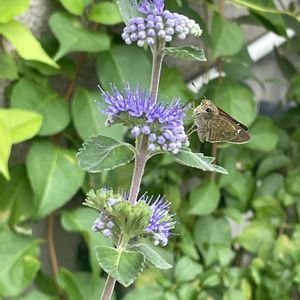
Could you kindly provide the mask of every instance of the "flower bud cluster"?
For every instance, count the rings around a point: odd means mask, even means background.
[[[105,208],[103,208],[98,217],[95,221],[92,227],[92,231],[97,232],[97,231],[101,231],[104,236],[108,237],[112,237],[113,233],[112,231],[115,225],[113,221],[112,215],[109,214]],[[116,204],[120,201],[120,198],[109,197],[106,201],[108,207],[110,208]]]
[[[170,230],[174,228],[176,223],[173,219],[173,215],[169,213],[170,207],[170,203],[166,201],[163,197],[158,196],[155,201],[152,201],[153,197],[150,197],[145,194],[140,197],[136,205],[132,205],[128,200],[128,194],[123,193],[113,194],[113,190],[101,189],[94,192],[92,189],[87,195],[85,205],[100,210],[100,214],[96,219],[92,227],[92,231],[97,232],[101,232],[105,237],[114,238],[115,242],[119,240],[120,234],[128,241],[134,238],[139,238],[140,236],[149,237],[152,239],[155,245],[167,246],[169,236],[171,235]]]
[[[152,46],[157,43],[157,40],[162,40],[166,42],[171,42],[175,35],[178,39],[184,40],[187,35],[191,34],[197,36],[199,36],[203,33],[199,26],[195,21],[177,13],[173,13],[167,10],[161,11],[155,9],[148,13],[143,17],[134,17],[130,20],[128,25],[123,29],[122,37],[126,44],[131,45],[129,44],[136,43],[139,47],[143,47],[145,44]]]
[[[168,151],[174,154],[178,153],[181,147],[190,145],[183,125],[184,115],[184,109],[178,100],[175,99],[170,105],[159,103],[154,104],[150,94],[148,91],[143,91],[139,86],[133,91],[128,84],[124,91],[120,92],[116,87],[112,87],[113,94],[102,91],[103,97],[108,106],[103,112],[108,116],[107,124],[111,125],[116,122],[122,122],[132,127],[131,132],[134,137],[137,137],[141,135],[147,135],[149,140],[148,149],[150,152],[159,151]]]

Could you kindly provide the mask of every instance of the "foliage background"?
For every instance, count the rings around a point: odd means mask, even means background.
[[[209,144],[200,144],[195,135],[191,139],[193,149],[209,154],[217,155],[218,163],[229,171],[229,175],[214,176],[173,164],[167,156],[156,157],[148,163],[142,188],[152,194],[166,194],[177,214],[178,234],[167,248],[161,249],[161,254],[175,267],[169,271],[147,270],[130,291],[118,288],[115,297],[119,299],[192,299],[269,300],[300,299],[300,203],[299,128],[300,120],[299,61],[289,61],[289,57],[299,54],[299,26],[297,2],[283,7],[269,0],[237,0],[225,2],[225,9],[234,2],[245,7],[249,15],[228,20],[224,16],[223,2],[201,1],[201,16],[195,9],[195,1],[169,1],[166,7],[195,19],[205,32],[198,43],[204,47],[208,60],[205,66],[198,65],[198,71],[214,65],[227,76],[210,80],[199,92],[198,101],[203,95],[212,99],[234,117],[250,126],[251,142],[245,145],[232,145],[220,146],[218,151]],[[105,174],[85,174],[76,164],[75,153],[85,139],[99,133],[116,138],[131,139],[118,125],[107,129],[93,99],[99,99],[98,82],[107,90],[111,81],[121,88],[125,80],[149,87],[151,64],[149,51],[122,44],[120,35],[123,25],[114,1],[58,0],[48,21],[50,31],[38,40],[25,25],[15,18],[28,9],[29,0],[8,1],[0,0],[0,32],[1,36],[0,77],[7,83],[0,115],[0,280],[0,297],[18,299],[99,299],[103,282],[93,249],[96,245],[108,243],[100,234],[92,233],[90,229],[97,213],[80,206],[87,190],[105,185],[128,189],[130,182],[131,164]],[[286,27],[295,30],[295,37],[273,53],[280,71],[289,86],[283,99],[276,99],[276,106],[270,104],[272,116],[258,113],[254,91],[250,88],[255,80],[263,90],[267,82],[259,82],[253,70],[253,63],[246,50],[246,39],[242,28],[243,24],[252,24],[286,37]],[[177,95],[185,102],[194,96],[187,87],[178,68],[164,66],[160,93],[167,101]],[[55,262],[53,247],[65,249]],[[70,256],[77,257],[76,264],[67,262]],[[274,74],[273,85],[279,84],[278,74]],[[81,76],[90,78],[89,82],[77,79]],[[48,259],[51,263],[51,273],[47,267]],[[45,223],[48,228],[40,234]]]

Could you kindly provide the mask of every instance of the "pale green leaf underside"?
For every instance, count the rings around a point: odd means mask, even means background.
[[[180,59],[186,60],[190,60],[205,61],[207,60],[204,53],[204,50],[194,46],[190,45],[189,46],[177,47],[165,47],[164,50],[165,54],[173,56]]]
[[[130,245],[130,249],[134,249],[139,252],[140,252],[145,256],[146,260],[146,262],[150,265],[160,269],[169,269],[173,267],[163,259],[158,252],[157,252],[152,248],[146,244],[132,244],[134,245]]]
[[[98,260],[100,265],[102,269],[119,282],[126,287],[133,283],[139,275],[144,269],[145,258],[143,254],[139,252],[126,250],[123,248],[116,249],[108,246],[100,246],[95,249]]]
[[[126,164],[133,160],[135,155],[132,149],[130,144],[120,142],[105,136],[99,135],[90,139],[83,144],[83,148],[79,149],[77,156],[79,166],[84,170],[88,172],[93,173],[101,172],[113,169]]]
[[[213,158],[204,156],[202,153],[194,153],[190,151],[186,150],[180,150],[178,154],[174,155],[173,156],[174,160],[180,164],[195,168],[200,169],[204,171],[209,171],[216,172],[224,174],[228,174],[228,172],[223,168],[219,166],[212,164]]]

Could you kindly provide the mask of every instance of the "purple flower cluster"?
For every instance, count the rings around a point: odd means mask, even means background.
[[[166,201],[163,197],[158,196],[157,198],[150,206],[152,210],[152,214],[150,218],[149,224],[146,229],[147,232],[151,233],[154,240],[154,244],[157,245],[159,244],[163,246],[166,246],[168,242],[168,238],[170,234],[170,230],[174,228],[176,223],[173,219],[173,215],[169,214],[170,207],[170,203]]]
[[[178,153],[179,149],[184,146],[188,146],[188,139],[185,133],[183,124],[184,114],[184,109],[178,100],[174,100],[170,105],[160,104],[154,104],[148,91],[144,91],[139,87],[132,91],[129,85],[127,86],[121,94],[115,86],[112,87],[113,94],[102,91],[104,100],[108,103],[108,107],[103,111],[108,117],[107,124],[112,125],[115,121],[119,121],[126,123],[126,118],[134,116],[134,120],[131,118],[127,124],[132,126],[131,134],[135,137],[143,134],[149,136],[149,143],[148,148],[151,152],[160,150],[172,152],[174,154]]]
[[[171,42],[174,35],[179,39],[184,40],[188,34],[192,34],[196,36],[201,36],[202,31],[197,23],[193,20],[186,17],[186,16],[171,12],[167,10],[163,10],[164,6],[164,0],[144,0],[139,4],[138,9],[141,12],[146,15],[143,17],[134,17],[130,20],[128,25],[123,29],[122,37],[126,44],[131,44],[135,41],[139,47],[143,47],[146,43],[150,46],[156,44],[157,40],[162,40],[166,42]]]
[[[98,217],[95,221],[92,227],[92,231],[96,232],[101,231],[105,237],[110,237],[112,236],[112,230],[114,226],[114,224],[110,215],[104,210],[102,211],[101,211]],[[112,206],[116,204],[119,200],[114,198],[108,198],[107,203],[110,206]]]

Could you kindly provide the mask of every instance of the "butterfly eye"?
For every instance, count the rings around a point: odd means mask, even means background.
[[[209,113],[212,111],[211,108],[206,108],[205,111]]]

